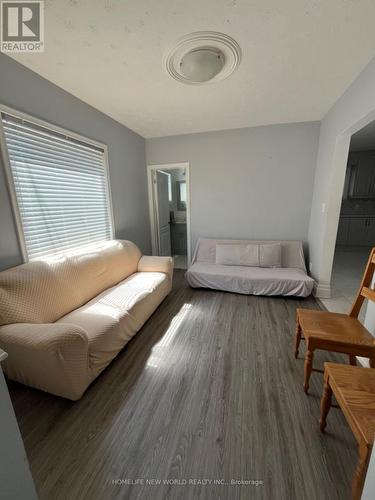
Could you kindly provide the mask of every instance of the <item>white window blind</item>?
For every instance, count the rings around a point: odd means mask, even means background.
[[[105,157],[105,153],[103,149],[11,115],[3,113],[1,115],[12,176],[28,259],[35,259],[64,252],[86,245],[111,239],[113,235]]]

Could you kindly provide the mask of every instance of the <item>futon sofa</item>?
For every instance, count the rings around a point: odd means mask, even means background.
[[[186,273],[186,278],[191,287],[197,288],[201,287],[243,294],[296,296],[305,297],[311,294],[315,281],[307,275],[303,251],[302,243],[298,241],[275,241],[212,239],[203,238],[198,240],[191,265]]]
[[[147,320],[172,289],[173,260],[169,257],[156,257],[142,256],[137,246],[129,241],[114,240],[101,245],[93,251],[46,260],[34,261],[0,272],[0,347],[10,354],[2,366],[9,379],[73,400],[79,399],[89,385],[111,361]]]

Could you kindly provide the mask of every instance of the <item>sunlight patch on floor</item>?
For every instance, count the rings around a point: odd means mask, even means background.
[[[177,333],[188,312],[192,308],[192,304],[186,302],[181,308],[178,313],[174,316],[168,328],[159,343],[155,346],[149,359],[146,366],[153,367],[157,368],[160,364],[160,362],[165,362],[165,358],[163,356],[163,348],[169,346]]]

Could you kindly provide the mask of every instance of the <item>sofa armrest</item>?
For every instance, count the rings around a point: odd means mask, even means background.
[[[173,274],[173,261],[172,257],[156,256],[142,256],[138,264],[138,272],[159,272],[167,274],[169,278],[170,282],[172,282]]]
[[[87,333],[81,327],[66,323],[54,323],[36,324],[19,323],[0,326],[0,346],[7,351],[8,357],[3,364],[5,373],[11,379],[56,395],[75,400],[79,399],[82,395],[89,383],[88,342]]]

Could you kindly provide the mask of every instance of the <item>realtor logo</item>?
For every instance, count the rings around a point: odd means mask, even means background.
[[[0,48],[2,52],[44,52],[44,8],[43,1],[26,0],[24,1],[1,1],[1,27]]]

